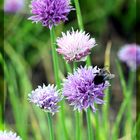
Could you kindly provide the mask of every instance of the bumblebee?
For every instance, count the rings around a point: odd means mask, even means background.
[[[95,85],[98,85],[103,84],[104,86],[105,82],[106,81],[107,81],[115,77],[115,75],[110,73],[107,69],[106,71],[106,68],[102,68],[104,69],[99,69],[101,70],[97,73],[94,73],[97,75],[95,76],[93,81]]]

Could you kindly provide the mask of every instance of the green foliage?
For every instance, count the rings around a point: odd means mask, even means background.
[[[0,109],[0,129],[3,129],[5,123],[5,129],[12,129],[17,132],[24,140],[47,140],[48,138],[47,116],[45,112],[29,104],[27,94],[35,87],[43,82],[48,83],[54,83],[52,60],[50,45],[50,36],[48,28],[44,28],[39,24],[33,24],[27,19],[29,15],[28,11],[24,11],[23,13],[5,13],[4,20],[4,57],[1,50],[0,57],[0,66],[3,67],[4,73],[4,77],[0,75],[0,86],[3,87],[3,83],[5,83],[4,91],[0,91],[5,94],[0,94],[0,102],[1,100]],[[115,33],[121,29],[120,36],[122,42],[126,41],[127,36],[131,40],[135,40],[135,34],[134,32],[136,24],[136,1],[134,0],[80,0],[80,4],[84,26],[85,30],[95,37],[98,42],[102,42],[102,46],[107,42],[104,42],[104,34],[112,34],[107,30],[113,27]],[[126,109],[128,104],[131,108],[131,100],[130,96],[127,96],[127,87],[122,68],[118,60],[115,65],[115,61],[113,58],[113,66],[117,65],[117,76],[119,76],[121,82],[119,86],[121,87],[124,98],[122,102],[116,117],[114,118],[114,122],[113,126],[109,121],[109,118],[107,119],[110,115],[109,107],[111,106],[108,101],[108,106],[104,109],[106,113],[105,115],[100,114],[105,118],[99,117],[100,113],[95,114],[91,114],[91,122],[94,129],[94,134],[95,140],[106,140],[112,136],[112,140],[117,140],[120,135],[119,132],[119,127],[121,126],[122,118],[125,116],[129,121],[129,123],[132,123],[132,118],[126,117],[130,114],[127,112],[132,110]],[[56,36],[60,36],[60,33],[74,27],[74,29],[78,29],[78,24],[75,11],[72,11],[69,15],[69,21],[56,27]],[[70,107],[65,103],[66,127],[69,133],[68,136],[70,140],[74,139],[75,135],[70,134],[75,133],[74,126],[74,113]],[[53,119],[53,123],[55,130],[55,136],[56,140],[62,140],[62,133],[60,123],[57,122],[59,117],[57,114]],[[65,63],[61,57],[59,57],[61,71],[61,75],[63,78],[66,74],[66,71],[71,71],[71,65]],[[85,140],[87,139],[86,126],[84,121],[82,129],[81,138]],[[3,116],[4,110],[4,106],[8,107],[5,112],[5,121],[1,116]],[[104,49],[98,47],[99,53],[104,54]],[[95,60],[92,60],[96,63],[96,58],[98,58],[98,54],[94,54]],[[99,64],[100,65],[104,64],[104,60],[102,59]],[[127,135],[129,132],[123,132],[122,136]],[[8,121],[9,117],[12,118],[12,122]],[[108,94],[112,91],[110,90],[106,92]],[[110,127],[113,127],[113,132],[111,131]],[[136,135],[133,131],[133,138]],[[131,77],[133,80],[129,80],[132,82],[135,80]],[[126,122],[124,122],[124,126],[126,126]],[[104,119],[108,122],[103,122]],[[24,8],[28,10],[28,7]],[[128,93],[132,94],[132,91]],[[110,101],[110,95],[108,98]],[[40,74],[42,77],[39,78]],[[74,4],[74,1],[71,2]]]

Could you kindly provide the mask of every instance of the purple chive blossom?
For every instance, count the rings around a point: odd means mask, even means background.
[[[96,67],[92,68],[93,67],[80,67],[82,68],[78,68],[74,73],[75,74],[70,74],[64,82],[63,87],[63,94],[66,98],[70,104],[74,106],[74,110],[78,109],[80,111],[84,109],[85,110],[90,107],[91,107],[94,113],[96,110],[94,104],[104,104],[103,98],[104,96],[103,90],[107,88],[109,86],[109,82],[105,81],[104,85],[103,83],[96,85],[94,83],[94,79],[96,75],[96,74],[101,70]]]
[[[51,85],[45,86],[43,83],[43,87],[39,86],[38,87],[38,88],[32,91],[30,95],[29,93],[29,101],[35,104],[41,108],[42,109],[46,110],[46,111],[51,113],[53,114],[57,112],[58,112],[59,106],[57,105],[59,101],[60,102],[62,100],[62,96],[59,93],[59,92],[56,87],[53,86],[55,85]]]
[[[29,19],[36,23],[41,22],[43,26],[46,26],[50,28],[51,30],[52,26],[59,24],[62,20],[63,22],[67,20],[68,20],[67,16],[72,9],[73,9],[71,5],[70,7],[70,0],[32,0],[30,7],[31,7],[31,11],[33,15]]]
[[[24,0],[4,0],[4,11],[7,12],[18,12],[22,10],[24,6]]]
[[[119,59],[127,64],[127,66],[131,68],[133,70],[135,70],[138,65],[139,67],[140,63],[140,46],[135,44],[128,44],[124,46],[119,50],[118,55]]]
[[[5,131],[0,131],[0,140],[23,140],[18,136],[17,135],[17,134],[10,131],[9,132]]]
[[[58,38],[57,41],[57,45],[59,46],[57,50],[58,53],[63,55],[65,60],[69,62],[74,61],[85,61],[87,56],[88,55],[89,55],[91,50],[96,44],[95,40],[94,38],[90,38],[90,35],[85,33],[86,32],[80,31],[74,31],[72,28],[72,31],[67,31],[67,33],[62,33],[62,37]]]

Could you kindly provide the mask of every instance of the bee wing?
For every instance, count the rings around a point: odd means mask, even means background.
[[[105,80],[109,80],[115,77],[115,75],[113,74],[109,74],[105,76],[104,79]]]
[[[110,74],[109,77],[109,79],[111,79],[115,77],[115,75],[114,74]]]

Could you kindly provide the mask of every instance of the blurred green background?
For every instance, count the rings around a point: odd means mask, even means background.
[[[4,119],[6,128],[11,129],[18,132],[23,138],[23,140],[47,140],[48,128],[46,123],[45,125],[46,116],[44,112],[37,108],[29,104],[27,100],[27,95],[31,90],[35,88],[39,85],[50,83],[54,83],[53,69],[52,62],[50,43],[50,38],[49,29],[41,26],[41,24],[33,24],[27,19],[30,15],[30,10],[29,8],[30,0],[25,0],[25,5],[23,10],[19,13],[9,13],[5,12],[4,19],[4,52],[5,56],[2,54],[0,55],[1,65],[5,64],[3,68],[6,76],[4,77],[0,74],[0,87],[3,87],[3,81],[4,83],[4,94],[0,94],[0,99],[3,99],[3,95],[5,102],[1,106],[1,107],[5,106]],[[104,56],[106,47],[109,41],[112,45],[111,50],[111,73],[115,73],[116,77],[112,82],[111,91],[110,121],[112,124],[123,100],[122,92],[115,62],[115,58],[117,58],[117,52],[124,44],[129,43],[140,43],[140,28],[137,28],[140,23],[140,16],[136,16],[136,0],[79,0],[81,8],[82,16],[84,24],[85,31],[91,34],[91,36],[95,38],[98,45],[92,49],[91,58],[93,66],[97,65],[103,68],[104,64]],[[68,16],[69,21],[63,23],[56,27],[56,32],[57,36],[60,36],[62,31],[64,32],[71,29],[71,28],[78,29],[78,25],[75,11],[72,11]],[[71,113],[72,109],[66,106],[67,113],[66,117],[67,127],[69,131],[69,136],[74,132],[72,123],[73,119],[73,113]],[[64,61],[60,55],[59,62],[62,73],[62,77],[66,75],[66,70]],[[135,100],[135,92],[132,99],[133,107],[133,117],[135,120],[135,107],[136,109]],[[123,69],[127,80],[128,74],[127,66],[123,65]],[[54,125],[58,130],[57,122],[57,118],[54,117]],[[61,139],[61,134],[56,130],[57,139]],[[83,133],[83,140],[86,140],[86,135],[87,134]],[[1,123],[1,129],[3,128],[3,124]],[[137,3],[137,7],[140,8],[140,7]],[[72,5],[74,5],[73,0],[72,1]],[[2,117],[0,121],[3,122]],[[119,134],[122,138],[121,132]],[[136,32],[137,34],[137,41],[136,38]],[[0,113],[3,113],[1,109]],[[69,139],[73,140],[74,138]]]

